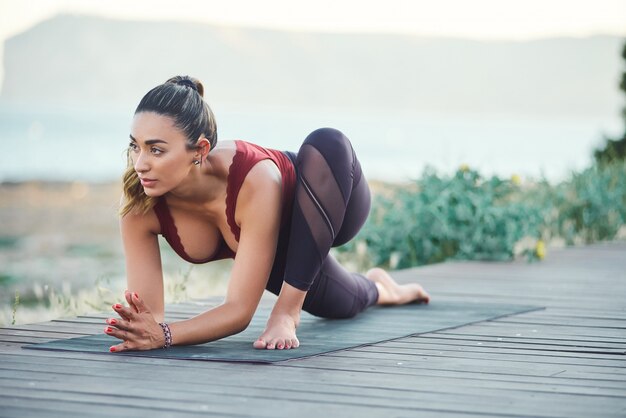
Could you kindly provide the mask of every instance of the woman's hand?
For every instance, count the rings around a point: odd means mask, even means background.
[[[120,319],[112,318],[107,319],[106,322],[109,326],[105,328],[105,333],[123,341],[122,343],[110,347],[110,352],[118,352],[134,350],[147,350],[164,347],[165,337],[162,329],[144,303],[137,294],[126,291],[124,295],[129,305],[127,308],[121,304],[112,305],[114,310],[120,317]]]

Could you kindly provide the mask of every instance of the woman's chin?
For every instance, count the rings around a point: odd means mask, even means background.
[[[163,193],[157,189],[155,188],[150,188],[144,187],[144,192],[147,196],[152,197],[158,197],[162,195]]]

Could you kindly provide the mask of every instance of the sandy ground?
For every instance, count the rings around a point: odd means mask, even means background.
[[[0,326],[46,321],[57,318],[108,310],[111,304],[119,302],[126,287],[125,264],[118,222],[118,206],[122,192],[120,183],[38,182],[0,183]],[[232,262],[227,260],[201,265],[192,265],[181,259],[164,240],[160,237],[166,299],[170,302],[225,294],[226,286]],[[372,190],[388,190],[388,185],[370,181]],[[354,260],[343,260],[346,267],[358,270]]]
[[[118,205],[121,194],[121,186],[118,182],[102,184],[27,182],[25,183],[0,183],[0,325],[43,321],[62,316],[68,316],[106,309],[108,304],[117,302],[125,287],[124,260],[118,224]],[[162,253],[167,300],[183,300],[192,296],[200,298],[215,294],[223,294],[230,261],[194,267],[179,258],[163,240]]]

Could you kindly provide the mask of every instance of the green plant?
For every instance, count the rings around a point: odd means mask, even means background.
[[[57,292],[55,289],[51,288],[49,292],[48,299],[49,306],[56,311],[60,312],[63,316],[74,316],[79,314],[78,306],[78,302],[77,298],[72,297],[71,292]]]
[[[12,315],[12,325],[15,325],[16,323],[16,319],[17,309],[20,303],[20,298],[19,291],[16,291],[15,293],[15,297],[13,306]]]
[[[190,276],[194,266],[193,264],[189,264],[187,271],[182,273],[180,270],[178,276],[172,278],[168,282],[167,290],[168,295],[171,302],[179,302],[188,299],[187,290],[190,279]]]
[[[365,241],[373,264],[401,268],[437,262],[450,258],[492,260],[505,260],[513,257],[515,244],[525,236],[541,237],[542,210],[523,200],[517,181],[496,178],[483,179],[477,171],[462,166],[452,177],[439,176],[433,169],[426,169],[421,178],[408,187],[400,188],[388,196],[378,195],[374,201],[370,218],[356,241]],[[354,251],[354,244],[343,250]]]
[[[574,173],[570,179],[552,187],[546,180],[523,184],[519,176],[504,179],[493,177],[485,179],[475,170],[463,165],[452,177],[438,175],[433,169],[426,169],[421,177],[408,185],[375,193],[370,218],[354,241],[337,250],[341,259],[360,258],[358,247],[365,247],[371,264],[399,268],[439,262],[447,259],[508,260],[523,255],[530,261],[542,260],[546,254],[546,243],[555,238],[561,238],[568,244],[614,238],[626,220],[626,165],[623,161],[605,165],[595,165],[580,173]]]
[[[119,297],[111,288],[111,278],[106,276],[99,276],[95,282],[95,289],[97,294],[93,300],[85,300],[84,303],[88,306],[96,311],[103,311],[109,309],[113,304],[117,303]]]
[[[15,248],[19,242],[19,238],[18,237],[8,236],[0,236],[0,249],[3,248]]]
[[[605,137],[605,144],[603,148],[597,149],[594,152],[594,158],[597,164],[602,166],[613,162],[626,160],[626,132],[619,138],[613,139]],[[619,87],[622,92],[626,94],[626,71],[623,71]],[[626,63],[626,42],[623,46],[621,55]],[[621,115],[626,125],[626,105],[622,110]]]
[[[0,286],[7,285],[16,282],[18,279],[14,276],[4,273],[0,272]]]
[[[557,227],[553,233],[564,238],[569,245],[579,241],[590,243],[600,240],[610,239],[615,236],[626,219],[626,161],[617,161],[610,164],[593,166],[580,173],[574,173],[571,180],[563,183],[554,188],[552,195],[555,217],[553,227]]]

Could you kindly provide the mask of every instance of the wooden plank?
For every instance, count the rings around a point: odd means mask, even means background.
[[[520,351],[527,350],[532,353],[535,352],[558,353],[570,353],[582,355],[592,354],[613,355],[626,355],[625,348],[616,348],[604,346],[597,346],[593,347],[574,344],[569,345],[555,344],[546,344],[538,341],[534,342],[530,341],[524,343],[512,341],[512,342],[469,340],[452,339],[434,340],[427,337],[421,339],[415,337],[410,340],[407,339],[394,341],[395,345],[386,345],[386,347],[404,347],[410,349],[429,347],[436,350],[442,347],[456,347],[462,349],[465,347],[478,347],[486,349],[507,349]]]
[[[570,365],[591,364],[595,367],[602,367],[622,369],[626,369],[626,362],[621,358],[616,359],[612,356],[601,357],[601,355],[596,355],[592,357],[568,355],[570,353],[534,353],[496,350],[466,349],[443,349],[421,348],[416,349],[388,348],[377,345],[375,346],[365,347],[344,352],[349,353],[351,357],[368,357],[375,359],[382,357],[397,359],[409,359],[416,356],[457,357],[479,359],[489,355],[489,359],[502,359],[512,362],[543,364],[553,364]]]
[[[466,342],[497,342],[505,344],[513,343],[521,345],[533,345],[537,344],[564,348],[575,347],[598,349],[624,350],[625,345],[614,341],[609,341],[605,342],[594,340],[584,340],[562,339],[543,337],[500,337],[492,335],[472,335],[438,332],[427,334],[422,334],[397,340],[397,342],[411,342],[415,339],[419,339],[423,343],[430,343],[435,344],[448,342],[452,343],[457,342],[461,343]]]
[[[447,333],[462,334],[480,331],[489,335],[520,337],[531,337],[544,335],[563,337],[571,339],[583,339],[592,340],[599,339],[603,341],[611,341],[622,344],[625,340],[623,333],[611,329],[605,330],[597,330],[589,328],[565,327],[551,327],[537,326],[526,324],[519,324],[503,323],[495,321],[486,321],[448,330],[437,331],[437,333]]]
[[[482,324],[474,324],[467,327],[439,331],[427,334],[421,334],[417,336],[407,338],[440,338],[463,339],[481,339],[520,341],[540,341],[553,342],[559,344],[589,344],[601,346],[605,345],[611,347],[623,347],[626,341],[618,337],[608,336],[602,339],[595,337],[578,336],[574,338],[570,335],[561,336],[557,335],[544,335],[544,333],[534,332],[522,334],[508,330],[507,334],[503,333],[495,332],[493,327],[486,329],[479,326]],[[478,325],[477,327],[472,325]]]
[[[478,362],[471,359],[425,357],[402,362],[391,362],[395,372],[399,366],[412,368],[415,374],[429,374],[431,370],[451,371],[463,373],[486,374],[522,376],[538,376],[542,377],[571,375],[575,378],[582,376],[586,378],[604,381],[616,381],[622,384],[626,379],[625,375],[615,374],[613,369],[604,369],[600,371],[588,365],[576,366],[569,365],[565,368],[560,365],[546,365],[530,368],[524,364],[520,365],[502,360],[485,360]],[[148,367],[153,371],[155,367],[161,368],[171,366],[181,371],[189,368],[206,370],[208,375],[230,370],[230,364],[215,362],[189,362],[172,360],[125,357],[117,360],[107,356],[96,356],[92,355],[79,359],[71,357],[65,358],[58,356],[32,356],[27,360],[8,359],[12,363],[24,362],[35,365],[43,370],[52,362],[67,367],[89,368],[89,372],[96,372],[103,368],[109,369],[120,364],[124,367],[128,364],[132,364],[133,369]],[[325,356],[315,358],[305,362],[291,362],[281,365],[281,369],[285,367],[304,367],[321,370],[327,368],[327,363],[332,357]],[[238,370],[242,373],[254,373],[259,369],[254,366],[243,368],[244,365],[238,365]],[[352,370],[357,373],[362,370],[355,370],[356,362],[351,360]],[[339,362],[343,367],[347,361],[343,359]],[[371,362],[365,364],[371,367]]]
[[[422,405],[427,404],[429,409],[450,408],[445,402],[450,392],[449,384],[435,380],[423,384],[424,388],[411,388],[409,397],[404,396],[408,390],[389,389],[378,386],[371,388],[346,388],[341,392],[339,385],[323,392],[310,389],[309,382],[305,382],[298,388],[292,384],[286,385],[277,384],[270,387],[245,387],[245,399],[253,398],[259,403],[278,402],[282,405],[293,402],[343,406],[353,406],[357,404],[371,408],[379,408],[392,411],[397,408],[419,411]],[[112,377],[110,382],[98,375],[97,381],[89,382],[94,391],[85,392],[72,386],[67,390],[58,382],[37,382],[39,398],[50,399],[59,399],[62,393],[66,401],[97,402],[105,401],[107,396],[116,398],[121,391],[130,404],[141,407],[146,389],[138,386],[131,380],[127,386],[118,378]],[[149,400],[152,407],[161,403],[167,406],[173,401],[184,402],[185,407],[180,410],[188,410],[188,401],[192,402],[200,393],[206,403],[210,398],[212,407],[220,406],[236,412],[238,408],[231,405],[236,399],[241,397],[241,391],[233,390],[239,386],[230,387],[222,382],[218,385],[192,384],[180,382],[176,389],[173,388],[159,395],[159,402]],[[506,406],[517,406],[521,409],[525,398],[524,393],[526,389],[497,387],[486,392],[480,390],[480,385],[473,384],[459,388],[453,393],[456,400],[475,411],[484,413],[497,412]],[[566,412],[574,416],[582,404],[595,403],[599,414],[615,414],[619,405],[611,401],[611,395],[597,395],[591,396],[578,392],[575,400],[569,403]],[[550,417],[548,403],[575,393],[545,393],[531,390],[536,404],[526,412],[538,411],[536,405],[544,403],[543,414]],[[14,386],[0,387],[3,394],[20,394],[20,381]],[[148,390],[154,390],[161,387],[160,381],[158,385],[149,385]],[[445,392],[439,392],[436,388],[442,388]]]
[[[79,367],[72,369],[68,367],[81,365],[70,359],[59,359],[53,363],[45,359],[36,359],[33,364],[27,363],[7,365],[3,364],[3,368],[9,370],[24,370],[39,371],[43,373],[49,373],[53,376],[57,373],[70,375],[81,374],[83,369]],[[224,363],[204,362],[194,362],[190,365],[186,362],[177,361],[172,364],[177,371],[173,374],[177,377],[180,369],[180,378],[184,378],[189,371],[211,375],[232,370],[232,365]],[[398,364],[392,358],[386,358],[379,362],[378,374],[373,377],[378,380],[383,371],[396,375],[400,373],[409,374],[424,374],[423,370],[415,370],[414,364],[421,368],[420,362],[410,361]],[[129,361],[121,365],[113,360],[95,362],[91,368],[91,372],[95,375],[101,376],[105,375],[118,376],[120,369],[124,371],[131,362]],[[354,359],[347,361],[344,357],[335,360],[340,363],[344,370],[348,367],[353,371],[364,371],[369,373],[372,363],[365,360],[360,362]],[[147,373],[149,378],[155,367],[151,364],[132,364],[133,377],[143,377],[142,373]],[[291,380],[300,372],[286,371],[282,367],[271,367],[271,373],[283,377],[287,377]],[[316,369],[328,364],[328,358],[317,358],[313,365],[309,364],[308,367]],[[239,371],[246,373],[255,371],[258,367],[253,365],[246,365]],[[484,374],[490,371],[478,366],[472,373]],[[528,374],[535,370],[521,369],[513,369],[513,373],[519,374],[522,370]],[[450,365],[455,370],[466,370],[466,367],[455,367],[455,363]],[[432,367],[431,358],[421,362]],[[492,372],[501,373],[505,370],[493,367]],[[303,367],[302,361],[297,364],[293,363],[292,368]],[[169,364],[156,366],[160,367],[169,367]],[[81,363],[89,364],[87,359]],[[437,370],[442,366],[435,365]],[[141,360],[141,358],[134,358],[134,360]],[[324,360],[324,365],[319,364]],[[462,374],[467,378],[467,374]],[[167,378],[172,376],[168,374]]]
[[[418,363],[417,368],[411,365],[415,378],[444,378],[449,380],[451,386],[456,385],[456,380],[461,379],[466,381],[483,380],[503,383],[505,385],[511,381],[517,384],[526,383],[533,387],[537,385],[549,385],[554,388],[562,388],[566,391],[571,390],[581,390],[587,393],[592,389],[608,395],[610,390],[615,390],[611,394],[615,395],[624,394],[624,379],[614,380],[601,379],[578,376],[574,378],[556,376],[547,376],[525,375],[523,370],[479,370],[475,366],[474,370],[458,370],[444,365],[437,368],[420,367]],[[28,364],[14,364],[4,367],[0,367],[0,377],[33,381],[54,381],[67,374],[71,376],[76,373],[66,373],[67,366],[46,367],[43,371],[40,365]],[[387,373],[381,370],[378,375],[369,379],[343,379],[324,383],[324,387],[333,387],[339,385],[347,385],[357,388],[371,386],[372,384],[401,390],[405,390],[405,382],[399,379],[396,373],[391,372]],[[272,373],[283,379],[288,378],[290,387],[294,385],[304,386],[305,390],[313,392],[318,390],[319,384],[314,381],[302,381],[307,374],[303,372],[301,377],[297,377],[292,373]],[[118,378],[119,374],[106,369],[92,371],[91,376]],[[265,383],[252,381],[244,384],[236,383],[239,388],[259,386]],[[175,374],[176,378],[179,382],[188,376]],[[394,365],[392,371],[400,366]]]

